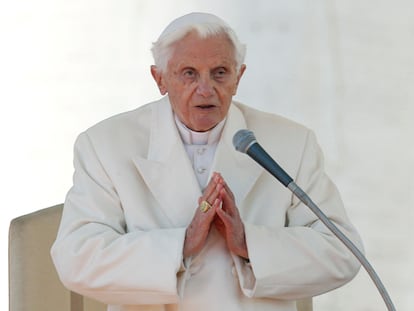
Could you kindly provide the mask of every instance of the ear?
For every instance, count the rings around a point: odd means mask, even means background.
[[[157,66],[153,65],[152,65],[150,69],[151,69],[151,73],[160,91],[161,95],[165,95],[167,92],[167,90],[163,82],[163,73],[159,70]]]
[[[238,86],[242,76],[243,76],[244,73],[246,69],[246,65],[244,64],[242,64],[239,70],[236,83],[235,88],[233,94],[234,96],[237,92]]]

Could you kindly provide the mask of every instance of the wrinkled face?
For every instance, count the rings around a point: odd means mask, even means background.
[[[243,64],[238,72],[236,66],[234,47],[225,35],[219,35],[201,39],[195,32],[191,32],[173,46],[172,55],[168,63],[166,72],[161,72],[154,66],[150,67],[152,74],[157,83],[162,95],[168,94],[172,108],[182,123],[194,131],[206,131],[212,128],[225,118],[229,109],[232,98],[236,93],[239,81],[245,69]]]

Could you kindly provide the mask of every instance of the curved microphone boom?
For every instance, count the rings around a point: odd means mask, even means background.
[[[362,253],[345,234],[341,232],[337,226],[333,223],[330,220],[311,199],[276,162],[258,143],[252,131],[245,129],[237,131],[233,138],[233,145],[237,151],[248,154],[253,159],[277,179],[286,187],[291,190],[296,197],[312,210],[316,215],[333,233],[338,239],[342,241],[345,245],[354,255],[365,269],[375,284],[381,295],[389,311],[395,311],[395,308],[385,288],[377,274],[371,265]]]

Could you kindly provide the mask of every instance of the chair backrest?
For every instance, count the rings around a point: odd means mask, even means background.
[[[67,290],[60,281],[50,257],[50,249],[55,239],[62,214],[63,204],[61,204],[12,219],[9,230],[9,311],[106,311],[106,305]],[[312,311],[312,299],[297,300],[298,311]]]
[[[63,205],[58,205],[44,209],[13,219],[11,222],[9,230],[9,311],[106,311],[105,305],[67,290],[61,283],[59,279],[49,254],[51,246],[55,239],[60,221]]]
[[[298,300],[296,301],[297,311],[313,311],[313,305],[312,298],[308,298],[304,299]]]

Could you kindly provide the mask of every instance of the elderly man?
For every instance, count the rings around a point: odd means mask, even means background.
[[[252,129],[271,155],[277,156],[278,160],[336,225],[342,229],[353,241],[360,245],[359,237],[346,215],[336,188],[324,173],[320,150],[311,131],[281,117],[257,111],[232,100],[245,69],[244,60],[245,49],[229,26],[216,16],[203,13],[192,13],[176,19],[165,29],[152,49],[155,61],[150,70],[163,96],[160,100],[100,122],[80,135],[75,144],[74,183],[66,198],[61,226],[52,250],[52,256],[62,282],[70,289],[108,304],[108,310],[227,310],[296,310],[295,300],[320,294],[340,286],[352,279],[360,266],[346,249],[313,214],[260,167],[244,155],[234,150],[231,143],[234,133],[243,128]]]

